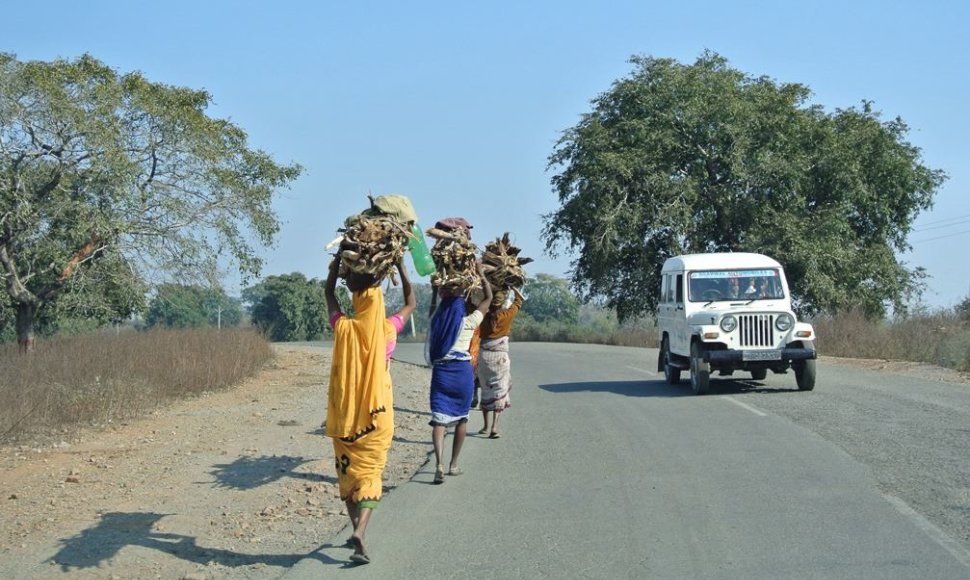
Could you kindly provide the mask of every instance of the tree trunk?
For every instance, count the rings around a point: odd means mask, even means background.
[[[17,303],[16,326],[19,349],[21,353],[26,353],[32,350],[34,345],[34,328],[37,310],[37,304],[30,302],[26,303]]]

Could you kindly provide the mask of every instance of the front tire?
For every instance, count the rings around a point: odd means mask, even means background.
[[[681,369],[672,365],[671,366],[668,339],[665,337],[662,342],[660,356],[666,384],[675,385],[679,384],[681,376]]]
[[[805,361],[794,368],[797,386],[800,391],[811,391],[814,389],[816,380],[816,362],[813,358]]]
[[[695,395],[700,395],[707,394],[709,390],[710,372],[710,364],[702,360],[702,350],[699,343],[695,342],[691,346],[690,368],[691,370],[691,384],[692,390]]]

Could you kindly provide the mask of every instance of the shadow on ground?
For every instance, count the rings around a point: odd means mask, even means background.
[[[160,520],[170,514],[121,512],[103,514],[99,523],[75,536],[61,541],[62,547],[52,559],[64,572],[98,567],[115,556],[126,546],[138,546],[165,552],[183,560],[203,565],[215,563],[228,567],[250,566],[258,564],[288,568],[305,558],[319,559],[322,563],[347,567],[354,566],[352,562],[333,559],[321,551],[334,546],[326,543],[310,553],[290,554],[244,554],[216,548],[207,548],[197,545],[196,538],[184,535],[158,532],[153,529]]]
[[[687,396],[693,396],[689,382],[685,379],[677,385],[670,385],[662,380],[628,380],[626,381],[596,381],[544,384],[539,385],[539,388],[552,393],[602,392],[634,397],[660,397],[665,398]],[[791,393],[794,389],[768,387],[759,381],[712,377],[710,384],[710,394],[779,393]]]
[[[424,416],[431,416],[431,412],[426,410],[424,411],[420,411],[406,408],[395,405],[394,409],[396,413],[409,413]]]
[[[240,457],[231,463],[214,465],[210,473],[215,479],[216,486],[242,490],[253,489],[266,484],[272,483],[285,477],[315,482],[336,483],[337,478],[316,473],[297,471],[300,466],[317,460],[300,457],[282,456]]]
[[[624,381],[594,381],[546,384],[540,384],[538,388],[554,393],[564,394],[582,392],[595,392],[610,393],[633,397],[677,397],[691,394],[689,387],[669,385],[662,381],[628,380]]]

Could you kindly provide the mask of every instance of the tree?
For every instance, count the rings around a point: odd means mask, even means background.
[[[0,53],[0,265],[6,281],[5,289],[15,310],[18,340],[25,349],[32,343],[38,314],[65,294],[76,293],[82,303],[99,294],[115,297],[99,306],[112,309],[111,317],[123,318],[142,305],[147,278],[154,272],[166,272],[185,281],[198,280],[213,270],[218,256],[224,254],[235,263],[244,277],[258,274],[261,264],[252,244],[269,244],[280,227],[271,206],[273,192],[294,180],[302,171],[298,165],[278,165],[264,152],[248,148],[245,132],[227,121],[206,116],[211,97],[207,92],[149,82],[139,73],[120,74],[87,54],[74,60],[20,62],[11,54]]]
[[[529,315],[537,322],[542,323],[551,321],[567,325],[577,323],[580,307],[579,300],[570,289],[568,281],[548,274],[538,273],[535,277],[531,278],[524,289],[527,298],[522,307],[522,312]]]
[[[662,264],[667,257],[690,252],[757,251],[773,256],[785,265],[798,309],[807,314],[861,306],[872,315],[884,314],[887,304],[900,311],[922,289],[923,269],[910,269],[896,258],[896,251],[909,249],[906,237],[918,213],[929,207],[946,174],[922,165],[920,150],[904,140],[909,128],[899,118],[884,123],[869,103],[827,114],[820,105],[809,105],[810,90],[801,84],[778,83],[766,77],[755,78],[729,67],[724,57],[706,52],[691,66],[668,59],[633,57],[634,72],[592,101],[593,109],[562,135],[549,159],[553,188],[558,194],[561,208],[545,216],[546,250],[554,256],[565,247],[575,253],[572,284],[584,299],[601,298],[623,318],[655,312]]]
[[[163,326],[181,328],[189,328],[207,326],[236,326],[241,322],[242,312],[240,301],[225,294],[223,290],[218,288],[214,289],[196,285],[164,284],[157,289],[149,307],[145,322],[149,326]]]
[[[431,284],[416,282],[412,280],[411,284],[414,292],[417,304],[415,311],[412,315],[415,334],[424,334],[428,331],[430,320],[428,313],[431,304],[432,288]],[[388,315],[398,312],[404,305],[404,297],[400,286],[390,287],[385,294],[385,304]],[[402,335],[411,335],[411,320],[405,320],[406,325]]]
[[[954,308],[954,314],[961,320],[965,321],[970,322],[970,294],[967,294]]]
[[[242,321],[242,307],[240,299],[226,295],[224,291],[220,288],[214,289],[209,288],[204,296],[202,305],[208,315],[208,324],[217,328],[238,326]]]
[[[270,276],[258,284],[243,291],[243,300],[249,303],[252,323],[273,341],[300,341],[317,339],[328,333],[329,326],[328,313],[324,289],[324,281],[316,279],[307,279],[302,273],[293,273],[288,275]],[[345,288],[338,286],[338,299],[343,294],[345,300],[350,301]]]
[[[15,329],[15,311],[8,303],[8,298],[6,294],[0,294],[0,343],[10,342],[16,338]]]

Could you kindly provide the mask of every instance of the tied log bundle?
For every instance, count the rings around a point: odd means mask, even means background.
[[[395,282],[395,266],[403,257],[408,248],[408,242],[411,234],[406,225],[398,219],[389,215],[372,215],[358,214],[345,219],[345,227],[341,229],[342,237],[340,241],[339,254],[341,258],[338,275],[345,279],[351,273],[372,275],[377,281],[389,277]]]
[[[507,300],[508,292],[512,289],[520,290],[527,279],[523,267],[534,259],[519,256],[521,249],[512,244],[507,231],[503,236],[486,244],[482,257],[483,271],[486,279],[492,287],[493,297],[492,305],[501,305]]]
[[[448,231],[435,227],[427,230],[426,234],[436,240],[431,250],[431,254],[437,270],[431,275],[431,281],[434,286],[451,294],[468,293],[481,287],[481,281],[477,269],[477,246],[471,242],[467,230],[460,228]]]

